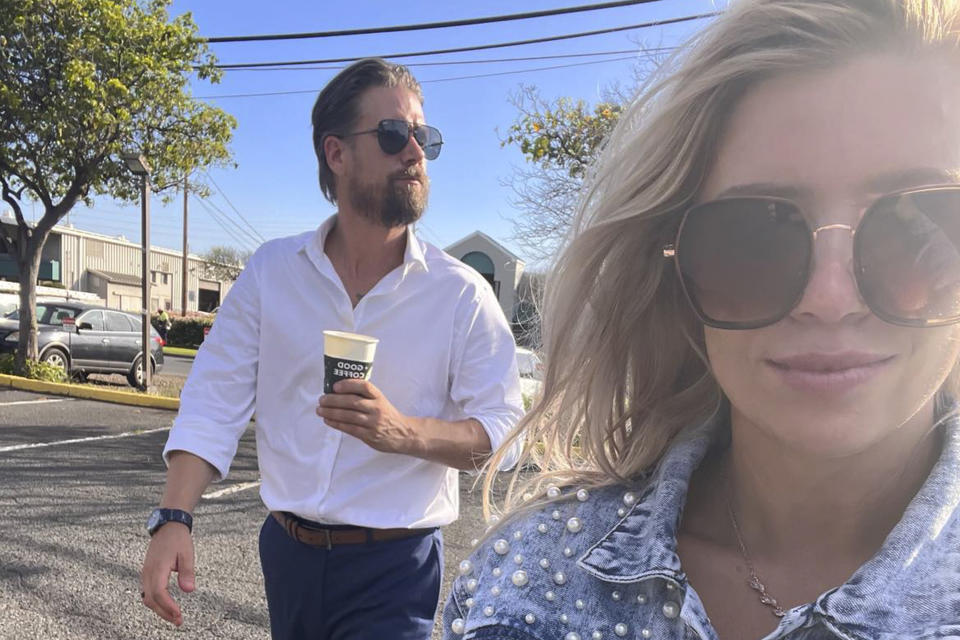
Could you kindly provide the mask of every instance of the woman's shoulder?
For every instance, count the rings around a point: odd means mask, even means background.
[[[587,615],[587,603],[598,588],[594,576],[578,567],[578,561],[586,555],[624,519],[639,498],[642,486],[615,485],[596,488],[552,488],[548,502],[524,508],[495,526],[467,559],[461,561],[444,615],[445,637],[534,639],[575,637],[590,638],[590,633],[576,632],[576,619]],[[616,637],[611,628],[605,637]]]

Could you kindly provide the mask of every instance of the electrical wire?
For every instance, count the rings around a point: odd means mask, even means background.
[[[213,209],[220,217],[231,225],[242,237],[247,239],[252,244],[254,248],[259,246],[263,242],[242,227],[212,201],[205,201],[205,203],[208,207]]]
[[[209,173],[205,169],[203,173],[211,182],[226,202],[253,233],[255,237],[259,239],[260,243],[266,242],[266,241],[256,228],[243,216],[237,208],[230,200]]]
[[[480,78],[484,78],[559,69],[569,68],[635,59],[638,56],[627,56],[603,60],[569,64],[499,72],[425,80],[420,81],[421,84],[426,84]],[[307,89],[305,90],[298,90],[254,93],[196,96],[196,99],[208,100],[238,98],[260,97],[284,95],[309,94],[317,94],[322,89]]]
[[[629,54],[638,52],[636,48],[633,49],[548,55],[504,58],[474,59],[455,61],[446,61],[411,63],[404,65],[410,68],[422,67],[466,65],[547,60]],[[342,70],[348,65],[332,65],[330,66],[313,66],[279,67],[273,68],[267,67],[245,68],[232,69],[234,71],[253,71],[257,72],[319,70]],[[657,47],[643,49],[645,53],[675,50],[677,47]]]
[[[353,57],[291,61],[250,63],[219,64],[214,67],[221,69],[230,69],[268,67],[295,66],[314,64],[329,64],[345,62],[354,62],[369,57],[377,57],[387,59],[429,56],[518,46],[573,39],[672,24],[709,18],[719,15],[717,11],[709,13],[693,15],[598,30],[501,43],[425,51],[372,55]]]
[[[194,196],[194,201],[199,203],[207,212],[212,219],[238,244],[240,249],[247,250],[252,250],[250,240],[244,238],[240,236],[226,225],[220,218],[213,207],[202,199]],[[253,248],[257,247],[254,243]]]
[[[522,13],[501,15],[449,21],[379,27],[308,33],[276,34],[199,38],[200,41],[212,44],[223,43],[267,41],[320,38],[390,33],[478,25],[560,15],[658,2],[662,0],[621,0],[612,2]]]

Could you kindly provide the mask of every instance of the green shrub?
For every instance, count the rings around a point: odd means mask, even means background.
[[[170,346],[189,348],[194,349],[198,348],[203,341],[204,335],[203,331],[204,327],[211,326],[213,321],[213,317],[194,317],[190,318],[172,318],[172,325],[167,335],[166,343]]]
[[[27,360],[25,377],[36,380],[50,382],[55,382],[59,383],[67,381],[67,374],[63,369],[50,364],[37,362],[32,360]],[[13,354],[4,354],[0,356],[0,373],[12,375],[17,375],[15,372],[15,359]]]

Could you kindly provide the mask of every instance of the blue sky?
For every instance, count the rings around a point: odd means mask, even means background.
[[[635,59],[455,81],[449,78],[585,62],[596,57],[487,64],[410,67],[424,86],[426,121],[442,130],[446,141],[439,159],[427,164],[432,183],[430,205],[418,230],[424,239],[442,248],[479,229],[524,257],[512,239],[511,219],[520,213],[511,205],[511,191],[501,184],[524,159],[516,148],[502,148],[499,139],[518,115],[508,99],[522,85],[536,85],[545,99],[566,96],[596,102],[609,84],[630,82]],[[246,98],[207,98],[239,120],[231,146],[238,168],[210,170],[213,180],[260,236],[269,239],[312,229],[335,210],[319,193],[309,117],[315,95],[337,72],[335,68],[281,71],[228,71],[220,84],[193,83],[194,96],[206,96],[293,91],[309,92]],[[713,11],[722,3],[717,0],[664,0],[650,4],[514,22],[417,32],[260,43],[226,43],[210,45],[221,63],[333,58],[438,49],[526,39],[607,28]],[[171,10],[174,15],[190,11],[203,36],[304,32],[430,22],[540,10],[591,3],[599,0],[545,0],[465,2],[357,0],[346,2],[279,1],[269,4],[252,0],[175,0]],[[704,20],[557,42],[421,58],[395,58],[405,64],[610,51],[677,45],[708,22]],[[70,223],[81,229],[139,239],[139,207],[100,197],[91,209],[79,204],[70,215]],[[201,254],[215,244],[254,248],[258,241],[233,229],[230,236],[203,205],[191,199],[189,221],[190,251]],[[153,198],[151,233],[154,246],[181,248],[182,200],[166,206]],[[245,226],[218,192],[209,202]]]

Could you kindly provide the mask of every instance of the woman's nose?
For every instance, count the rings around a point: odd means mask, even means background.
[[[853,269],[853,228],[844,224],[833,224],[820,227],[814,231],[812,263],[806,289],[800,302],[790,315],[801,321],[816,321],[832,324],[858,318],[870,313],[860,295]]]

